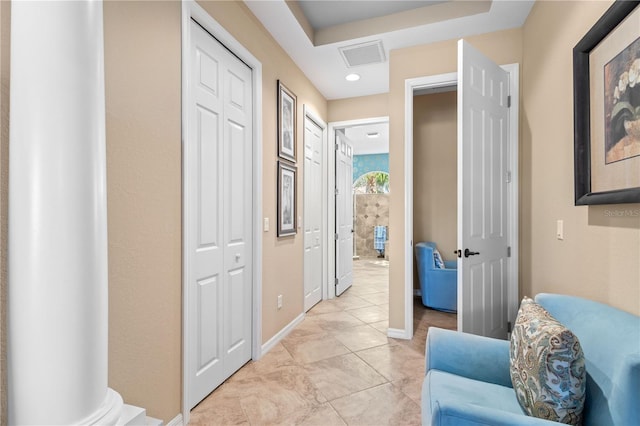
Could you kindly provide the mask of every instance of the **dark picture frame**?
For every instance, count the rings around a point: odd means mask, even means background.
[[[290,90],[278,79],[277,84],[278,95],[277,98],[277,117],[278,151],[278,156],[291,162],[296,164],[296,149],[297,145],[296,141],[297,125],[297,96]]]
[[[283,161],[278,161],[278,172],[277,219],[277,233],[278,237],[295,235],[297,232],[297,224],[296,217],[297,213],[296,204],[297,199],[296,192],[296,172],[297,174],[296,166]]]
[[[617,0],[604,14],[578,43],[573,50],[574,112],[574,169],[575,205],[615,204],[640,202],[640,187],[620,188],[596,192],[592,191],[593,184],[592,157],[596,153],[592,152],[591,115],[591,108],[592,104],[591,91],[592,76],[590,74],[590,56],[593,50],[608,36],[640,5],[640,1],[625,1]],[[604,104],[604,94],[596,94],[603,97],[602,101]],[[640,28],[638,28],[638,37],[640,37]]]

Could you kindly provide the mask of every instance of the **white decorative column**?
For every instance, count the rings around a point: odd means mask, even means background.
[[[123,398],[107,386],[108,300],[104,57],[103,6],[101,1],[19,1],[12,1],[11,38],[11,90],[8,281],[8,403],[10,424],[114,424],[120,416]]]

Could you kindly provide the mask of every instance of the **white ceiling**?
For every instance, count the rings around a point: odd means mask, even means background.
[[[400,0],[391,1],[369,0],[354,0],[350,1],[340,0],[326,0],[320,1],[304,0],[298,2],[307,19],[311,25],[315,30],[331,27],[336,25],[384,16],[403,11],[410,10],[425,6],[444,2],[442,0],[438,1]]]
[[[408,13],[415,17],[422,16],[418,11],[427,11],[431,8],[462,8],[478,1],[460,0],[452,2],[397,1],[385,0],[372,1],[354,0],[333,1],[329,0],[300,0],[297,7],[304,12],[309,27],[316,26],[315,30],[336,28],[336,31],[349,32],[350,24],[353,28],[371,23],[367,36],[357,37],[315,46],[308,34],[311,29],[302,25],[284,0],[244,0],[249,8],[323,95],[329,100],[354,97],[389,92],[389,76],[388,59],[390,50],[512,28],[522,26],[533,5],[533,0],[495,0],[483,3],[490,5],[489,11],[425,24],[412,22],[410,27],[397,29],[377,34],[375,28],[386,28],[384,19],[391,21],[394,15],[379,17],[383,14],[394,13],[396,18],[404,12],[404,21],[409,21]],[[337,48],[370,41],[382,40],[387,60],[382,63],[348,68]],[[358,82],[347,82],[344,77],[352,71],[362,75]],[[456,14],[449,11],[449,17]]]
[[[426,0],[291,0],[245,0],[245,3],[325,98],[329,100],[385,93],[389,91],[389,69],[388,58],[391,50],[523,26],[533,4],[534,0]],[[354,143],[354,150],[357,155],[388,152],[389,142],[387,123],[353,127],[345,129],[346,136]],[[383,43],[385,62],[348,68],[338,48],[378,40]],[[360,74],[361,78],[358,82],[347,82],[344,76],[353,72]],[[378,132],[379,138],[368,138],[365,133]]]
[[[381,123],[377,124],[370,124],[345,128],[345,135],[353,144],[355,155],[376,154],[385,153],[389,152],[389,123]],[[372,134],[377,133],[378,137],[369,137],[368,134]]]

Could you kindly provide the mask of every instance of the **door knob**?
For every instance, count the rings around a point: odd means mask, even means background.
[[[470,251],[467,247],[464,252],[464,255],[466,258],[470,256],[478,255],[481,253],[477,252]]]

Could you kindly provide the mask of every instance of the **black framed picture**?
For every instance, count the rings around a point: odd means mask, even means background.
[[[277,220],[278,220],[277,233],[278,237],[294,235],[297,231],[296,226],[296,167],[283,161],[278,161],[278,173]]]
[[[297,99],[296,95],[292,92],[278,79],[278,156],[294,163],[296,162],[296,127]]]
[[[634,203],[640,202],[640,1],[623,1],[617,0],[605,13],[573,49],[574,68],[574,149],[575,205]]]

